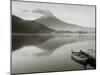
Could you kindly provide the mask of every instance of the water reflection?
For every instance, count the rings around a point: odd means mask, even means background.
[[[41,50],[45,50],[43,51],[45,52],[36,54],[38,56],[44,56],[47,55],[45,56],[52,54],[56,49],[57,48],[62,46],[66,44],[76,43],[77,42],[82,41],[91,40],[95,37],[92,36],[92,37],[88,35],[59,35],[55,36],[51,38],[43,43],[42,43],[38,46],[43,49]]]
[[[45,37],[42,35],[12,35],[12,51],[14,51],[21,48],[21,47],[26,46],[33,45],[37,45],[42,43],[51,38],[53,36],[45,36]]]
[[[33,47],[30,48],[29,46],[38,46],[36,47],[41,48],[42,52],[36,53],[34,55],[34,53],[31,55],[40,56],[47,56],[52,54],[56,49],[57,48],[58,48],[64,45],[65,44],[69,44],[78,42],[83,41],[90,40],[94,39],[94,35],[27,35],[29,36],[25,35],[13,35],[12,39],[13,37],[12,46],[13,44],[12,49],[14,51],[20,49],[21,50],[25,50],[25,48],[27,48],[31,49],[28,51],[32,51],[31,48]],[[24,48],[22,48],[23,46]]]
[[[53,71],[69,70],[84,69],[83,66],[75,62],[71,59],[71,49],[78,50],[83,49],[81,50],[86,50],[90,48],[96,49],[95,48],[95,35],[13,35],[13,42],[12,40],[13,45],[12,60],[12,72],[15,73],[23,73],[36,72]],[[90,65],[89,67],[88,65],[87,69],[91,69]]]

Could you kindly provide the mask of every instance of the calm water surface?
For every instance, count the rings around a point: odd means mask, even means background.
[[[12,42],[12,51],[13,49],[12,56],[12,73],[22,73],[37,72],[52,71],[69,70],[79,70],[84,69],[83,66],[77,63],[71,59],[71,50],[73,49],[75,51],[79,51],[80,49],[85,50],[89,49],[90,48],[96,49],[95,48],[95,35],[84,35],[80,34],[82,35],[13,35],[12,38],[13,39]],[[88,65],[87,69],[92,69],[92,67]]]

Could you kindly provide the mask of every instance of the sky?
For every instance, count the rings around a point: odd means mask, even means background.
[[[37,9],[46,10],[48,10],[54,14],[54,16],[55,16],[61,20],[68,23],[76,24],[80,26],[91,27],[95,27],[95,6],[84,6],[76,5],[62,4],[46,3],[30,2],[24,2],[12,1],[12,14],[17,16],[25,20],[33,20],[38,18],[44,15],[42,14],[38,14],[40,13],[31,12]]]

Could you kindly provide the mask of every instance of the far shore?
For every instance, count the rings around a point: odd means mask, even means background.
[[[12,35],[95,35],[95,33],[89,33],[85,34],[73,33],[12,33]]]

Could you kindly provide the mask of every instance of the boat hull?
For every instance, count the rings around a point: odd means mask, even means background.
[[[72,59],[73,60],[77,62],[78,63],[82,64],[83,65],[87,65],[88,63],[88,57],[84,56],[86,55],[80,54],[79,56],[79,53],[72,53],[71,57]]]

